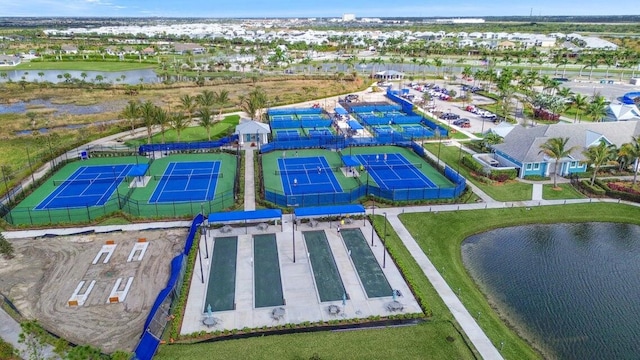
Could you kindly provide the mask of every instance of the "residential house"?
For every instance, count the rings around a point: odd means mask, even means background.
[[[77,47],[73,45],[62,45],[61,48],[61,52],[65,54],[78,54],[78,47]]]
[[[519,172],[519,177],[532,176],[553,176],[556,170],[555,160],[541,153],[541,145],[551,138],[569,138],[565,148],[575,148],[568,157],[562,159],[557,167],[558,174],[563,176],[575,173],[581,173],[587,171],[583,151],[592,146],[596,146],[602,141],[609,145],[621,146],[622,144],[632,142],[632,136],[640,135],[640,121],[624,121],[622,122],[608,122],[569,124],[563,123],[548,125],[539,125],[531,128],[516,126],[504,136],[503,143],[492,146],[495,158],[502,165],[515,167]]]
[[[610,104],[607,109],[607,116],[602,121],[608,122],[617,121],[621,121],[640,120],[640,112],[638,108],[635,104]]]
[[[21,58],[17,56],[8,55],[0,55],[0,66],[15,66],[21,63]]]
[[[194,55],[206,54],[206,49],[200,45],[192,43],[186,43],[184,44],[180,43],[176,43],[178,44],[174,44],[174,51],[176,54],[183,55],[187,54],[188,52]]]

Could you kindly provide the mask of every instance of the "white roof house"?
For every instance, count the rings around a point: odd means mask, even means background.
[[[236,127],[234,134],[238,134],[240,146],[246,143],[256,144],[259,145],[268,143],[268,136],[271,132],[270,125],[256,121],[245,119],[243,119]]]
[[[607,110],[607,115],[604,121],[619,121],[640,120],[640,111],[636,105],[626,104],[610,104]]]

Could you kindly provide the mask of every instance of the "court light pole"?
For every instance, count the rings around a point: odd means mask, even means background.
[[[375,208],[375,198],[373,198],[372,216],[371,227],[372,225],[371,240],[371,245],[373,248],[374,244],[374,226]]]
[[[119,185],[120,185],[116,178],[115,171],[115,166],[112,166],[112,169],[114,180],[116,184],[116,191],[118,202],[118,206],[120,210],[122,208],[121,199],[120,201]]]
[[[203,216],[203,220],[201,224],[201,228],[204,236],[205,250],[205,259],[208,259],[209,257],[208,251],[207,236],[207,229],[205,225],[205,221],[206,217],[204,210],[204,205],[205,204],[201,203],[201,212]]]
[[[383,268],[385,268],[386,264],[386,238],[387,232],[386,234],[387,220],[387,214],[388,213],[384,212],[385,220],[384,232],[383,237]]]

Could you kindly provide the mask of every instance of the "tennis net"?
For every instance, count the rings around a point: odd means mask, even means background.
[[[414,164],[391,164],[377,165],[379,164],[364,165],[365,169],[384,170],[405,169],[422,168],[422,164],[420,163],[416,163]]]
[[[78,185],[88,185],[96,183],[111,183],[120,182],[126,178],[120,177],[116,178],[103,178],[81,179],[73,179],[57,180],[53,180],[53,186],[59,186],[63,185],[67,186]]]
[[[340,171],[339,167],[334,168],[328,167],[330,168],[325,168],[323,167],[319,168],[315,167],[317,168],[294,169],[279,170],[275,170],[274,174],[276,175],[280,175],[301,174],[319,174],[325,172],[333,172]]]
[[[163,180],[169,181],[176,180],[181,180],[202,179],[223,178],[223,173],[212,173],[208,174],[191,174],[187,175],[183,174],[161,175],[154,175],[152,179],[160,181]]]

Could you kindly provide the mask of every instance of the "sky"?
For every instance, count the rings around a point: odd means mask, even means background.
[[[250,0],[69,0],[0,0],[0,16],[37,16],[42,17],[65,16],[111,16],[142,17],[154,16],[167,17],[209,17],[213,18],[230,17],[339,17],[344,13],[352,13],[359,17],[454,17],[459,16],[470,17],[516,15],[516,16],[539,15],[638,15],[640,11],[637,0],[617,0],[614,7],[607,1],[571,0],[531,0],[527,2],[510,0],[492,0],[488,1],[474,0],[413,0],[400,2],[388,0],[300,0],[296,1]]]

